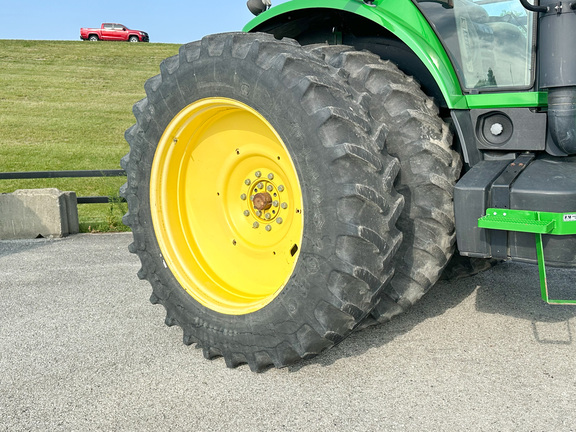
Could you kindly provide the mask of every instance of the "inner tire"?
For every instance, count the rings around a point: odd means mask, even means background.
[[[150,281],[153,289],[151,301],[166,307],[166,324],[181,326],[186,344],[198,343],[207,358],[223,356],[228,367],[246,363],[256,372],[271,365],[281,367],[315,355],[343,339],[369,314],[393,273],[392,259],[400,244],[402,234],[395,228],[404,200],[391,186],[400,169],[397,161],[379,148],[368,117],[343,78],[316,55],[308,53],[293,40],[277,40],[266,34],[231,33],[208,36],[200,41],[182,46],[178,55],[163,61],[160,74],[145,84],[147,98],[133,106],[137,123],[125,133],[131,152],[121,160],[128,179],[121,191],[130,208],[123,221],[133,229],[134,241],[129,250],[138,254],[142,264],[139,276]],[[275,173],[262,189],[288,192],[286,222],[273,224],[268,232],[252,207],[250,189],[261,173]],[[293,243],[290,249],[278,249],[288,235]],[[287,226],[286,234],[269,238]],[[277,184],[274,179],[284,176],[286,180]],[[252,285],[245,279],[253,273]]]
[[[345,71],[351,85],[358,92],[370,95],[363,98],[375,125],[381,125],[383,132],[380,138],[387,153],[400,160],[401,170],[394,187],[405,198],[405,206],[397,224],[403,234],[403,242],[394,260],[395,274],[389,285],[382,292],[380,301],[364,325],[386,321],[410,307],[435,284],[455,251],[455,224],[453,208],[453,190],[461,171],[462,165],[459,154],[451,149],[452,137],[448,127],[438,115],[438,109],[431,98],[425,95],[416,81],[402,72],[392,62],[381,60],[379,56],[366,51],[361,52],[346,46],[312,45],[307,49],[323,56],[329,64]]]

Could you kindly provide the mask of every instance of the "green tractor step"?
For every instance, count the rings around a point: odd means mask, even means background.
[[[569,235],[576,234],[576,212],[572,213],[560,213],[505,209],[497,208],[488,208],[485,215],[478,220],[478,227],[482,228],[531,233],[534,233],[536,237],[536,248],[539,272],[542,299],[549,304],[563,304],[576,305],[576,300],[555,300],[549,298],[542,238],[542,234],[557,235]]]

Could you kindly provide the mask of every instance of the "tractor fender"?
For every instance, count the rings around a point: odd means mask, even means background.
[[[302,14],[308,10],[312,13],[339,11],[345,12],[344,16],[352,14],[375,23],[394,35],[413,51],[432,75],[442,93],[449,109],[467,109],[468,107],[452,63],[440,41],[430,25],[412,1],[408,0],[382,0],[374,2],[375,6],[370,6],[359,0],[292,0],[276,6],[259,15],[248,23],[242,30],[248,32],[256,32],[272,25],[279,25],[290,21],[295,12]]]

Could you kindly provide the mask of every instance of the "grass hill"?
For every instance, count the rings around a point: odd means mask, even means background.
[[[124,139],[124,131],[135,122],[131,107],[137,101],[145,97],[144,81],[159,73],[159,64],[164,58],[177,54],[179,45],[108,42],[28,41],[0,40],[0,172],[60,170],[117,169],[122,156],[128,152],[128,146]],[[12,192],[16,189],[54,187],[59,189],[76,191],[79,196],[100,195],[116,195],[125,178],[97,178],[93,179],[54,179],[9,181],[0,179],[0,193]],[[119,221],[125,209],[123,204],[116,203],[111,205],[79,205],[81,231],[126,229]]]

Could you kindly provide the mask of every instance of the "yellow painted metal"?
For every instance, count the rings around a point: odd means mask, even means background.
[[[219,313],[234,315],[248,314],[264,307],[280,293],[293,273],[298,257],[303,235],[303,198],[294,163],[282,139],[268,121],[254,109],[236,100],[224,98],[206,98],[190,104],[174,117],[162,135],[153,160],[150,182],[150,198],[153,226],[165,263],[185,290],[201,304]],[[258,193],[267,193],[272,200],[271,208],[260,210],[254,206],[253,197]]]

